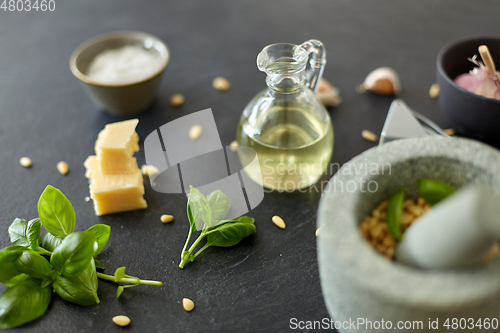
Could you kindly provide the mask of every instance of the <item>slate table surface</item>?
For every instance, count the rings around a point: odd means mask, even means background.
[[[329,318],[321,292],[316,252],[315,221],[321,185],[306,192],[289,194],[267,193],[263,201],[250,215],[256,218],[257,234],[230,248],[210,248],[182,271],[178,267],[180,252],[188,230],[185,195],[155,193],[146,180],[147,210],[100,217],[95,216],[91,203],[83,200],[89,193],[82,163],[92,153],[97,134],[107,123],[122,120],[108,115],[94,107],[70,71],[68,65],[70,54],[81,43],[98,34],[119,30],[138,30],[151,33],[166,41],[171,51],[171,60],[162,80],[154,107],[139,116],[138,134],[143,138],[163,124],[193,112],[212,107],[223,145],[233,141],[240,114],[247,102],[265,86],[265,75],[256,68],[256,56],[265,45],[278,42],[300,43],[313,38],[323,41],[326,46],[328,61],[324,76],[341,90],[344,101],[339,107],[329,110],[335,130],[335,145],[332,162],[342,164],[374,145],[362,139],[360,133],[365,128],[379,134],[392,98],[356,93],[354,89],[370,71],[380,66],[392,66],[400,75],[403,88],[400,97],[412,107],[446,128],[447,124],[440,114],[437,102],[429,98],[428,89],[435,81],[435,62],[438,51],[448,42],[471,35],[494,35],[499,33],[499,1],[432,0],[418,1],[378,0],[365,1],[289,0],[267,1],[208,1],[57,0],[54,12],[0,12],[0,205],[0,247],[10,244],[6,229],[15,217],[30,219],[37,216],[36,200],[46,185],[51,184],[63,191],[72,202],[77,214],[77,231],[98,223],[110,224],[112,231],[107,247],[98,257],[111,275],[118,266],[126,266],[128,274],[163,281],[163,287],[143,286],[127,290],[117,301],[113,282],[101,281],[99,287],[100,304],[88,307],[71,304],[55,295],[44,317],[15,330],[21,332],[275,332],[289,331],[291,318],[307,321]],[[226,77],[233,85],[229,92],[220,92],[212,89],[211,82],[216,75]],[[184,93],[187,102],[180,108],[170,107],[168,100],[172,93]],[[133,323],[125,330],[112,323],[111,318],[120,314],[128,315]],[[184,296],[193,299],[197,307],[190,313],[184,312],[180,302]],[[57,172],[56,165],[61,159],[68,162],[71,172],[65,177]],[[282,216],[288,225],[285,231],[270,223],[274,214]],[[21,156],[32,157],[33,167],[27,170],[17,163]],[[172,224],[162,224],[158,218],[166,213],[176,216]],[[145,162],[142,149],[137,155],[139,166]]]

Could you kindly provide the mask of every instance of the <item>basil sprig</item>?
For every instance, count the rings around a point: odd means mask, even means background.
[[[119,267],[114,275],[108,275],[96,271],[96,267],[104,269],[95,256],[103,250],[109,238],[111,229],[108,225],[98,224],[91,227],[86,231],[74,232],[76,219],[72,205],[62,192],[49,185],[41,195],[38,204],[39,217],[28,222],[19,218],[15,219],[8,230],[12,245],[0,250],[0,282],[10,287],[0,295],[0,328],[12,328],[33,320],[44,314],[51,299],[52,289],[65,300],[86,306],[100,302],[97,294],[99,278],[126,284],[118,286],[117,297],[126,287],[134,287],[140,284],[163,285],[158,281],[143,280],[125,274],[125,267]],[[48,231],[42,240],[41,235],[42,225]]]
[[[222,220],[230,209],[231,201],[222,191],[218,190],[211,193],[206,197],[197,189],[191,186],[190,192],[188,195],[187,214],[190,225],[188,236],[181,253],[181,261],[179,266],[182,270],[186,263],[192,261],[209,246],[227,247],[235,245],[240,242],[243,238],[255,233],[256,229],[253,218],[244,216],[231,220]],[[198,238],[194,241],[189,249],[187,249],[191,238],[203,221],[203,225]],[[206,244],[193,254],[200,241],[206,237]]]

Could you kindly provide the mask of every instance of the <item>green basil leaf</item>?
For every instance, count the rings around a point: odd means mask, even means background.
[[[115,282],[119,282],[125,275],[125,271],[126,267],[122,266],[124,267],[121,267],[117,268],[114,274],[114,278]]]
[[[98,284],[95,265],[93,259],[88,266],[80,275],[74,277],[70,277],[59,276],[53,284],[54,291],[64,299],[66,300],[80,305],[87,306],[100,302],[97,295]]]
[[[75,232],[65,237],[61,244],[54,250],[51,256],[50,261],[54,269],[64,276],[67,277],[72,277],[81,274],[87,267],[94,254],[94,245],[96,238],[94,234],[87,232]]]
[[[49,232],[47,232],[43,239],[42,243],[42,247],[48,251],[52,252],[62,243],[62,239],[56,237]]]
[[[455,188],[448,184],[440,181],[425,179],[418,179],[418,189],[420,196],[424,198],[429,205],[432,206],[438,203],[443,200],[447,197],[455,192]]]
[[[37,250],[40,245],[42,241],[40,233],[41,233],[41,226],[42,228],[41,222],[39,218],[35,218],[35,219],[29,221],[27,227],[26,232],[26,236],[28,240],[29,244],[29,245],[33,250]]]
[[[24,219],[16,218],[9,227],[8,231],[12,245],[25,246],[25,247],[29,246],[29,242],[26,235],[26,230],[28,225],[26,221]]]
[[[124,290],[124,287],[122,286],[118,286],[117,291],[117,296],[116,296],[118,299],[123,292]]]
[[[105,268],[99,260],[94,258],[94,261],[96,268],[102,269],[104,270]]]
[[[220,220],[224,218],[229,210],[231,206],[231,200],[220,190],[216,190],[209,194],[207,198],[211,209],[212,215],[211,214],[212,221]]]
[[[8,289],[0,295],[0,328],[3,329],[16,327],[31,321],[39,317],[44,314],[50,302],[51,296],[51,292],[50,288],[41,288],[41,281],[31,279],[27,279]]]
[[[402,189],[390,197],[388,204],[387,215],[386,217],[387,221],[387,227],[390,233],[398,240],[402,240],[401,223],[401,219],[402,207],[405,196],[405,191]]]
[[[204,220],[205,226],[210,226],[212,222],[212,213],[209,202],[205,196],[197,189],[191,186],[191,190],[188,196],[188,205],[191,210],[194,223],[197,229],[200,220]]]
[[[227,221],[212,228],[207,235],[207,245],[212,246],[227,247],[232,246],[240,242],[244,238],[256,232],[256,228],[254,223],[255,219],[245,216],[243,216],[236,219]]]
[[[96,253],[95,251],[94,256],[101,252],[104,248],[110,236],[110,233],[111,229],[109,225],[101,224],[96,224],[88,229],[87,232],[89,232],[93,233],[96,237],[96,242],[98,243],[98,247]]]
[[[39,279],[43,279],[51,276],[53,271],[52,267],[48,261],[44,257],[37,253],[28,251],[23,251],[20,256],[16,258],[13,262],[14,267],[17,271],[28,275],[33,278]]]
[[[0,282],[8,286],[13,286],[22,281],[26,279],[29,276],[20,272],[14,267],[14,261],[23,254],[24,251],[28,251],[27,247],[13,245],[0,250]]]
[[[56,237],[63,238],[73,232],[75,228],[76,218],[74,210],[70,202],[64,194],[59,190],[49,185],[48,185],[40,197],[38,203],[38,209],[39,217],[45,229]]]

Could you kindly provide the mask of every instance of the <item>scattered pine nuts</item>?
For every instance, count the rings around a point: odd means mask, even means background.
[[[23,167],[28,168],[32,166],[32,160],[30,158],[26,157],[21,157],[19,161],[19,162]]]
[[[195,125],[191,127],[189,132],[189,136],[192,140],[196,140],[197,139],[201,136],[203,129],[200,125]]]
[[[429,95],[432,99],[436,99],[439,96],[440,90],[439,84],[435,83],[430,87],[429,94]]]
[[[124,327],[129,325],[131,321],[129,317],[123,315],[119,315],[112,318],[112,320],[115,324],[119,326]]]
[[[160,216],[162,217],[160,218],[162,223],[168,223],[172,221],[173,221],[174,217],[175,216],[169,215],[164,214],[164,215]]]
[[[286,227],[286,225],[282,218],[278,216],[273,216],[272,219],[273,223],[277,226],[282,229],[285,229]]]
[[[230,150],[234,152],[236,152],[238,147],[238,144],[236,140],[232,142],[231,142],[230,146]]]
[[[177,107],[183,105],[185,101],[185,97],[181,94],[177,94],[179,93],[172,95],[170,98],[170,102],[171,106]]]
[[[363,130],[361,134],[362,137],[366,140],[372,142],[376,142],[378,140],[378,136],[372,132],[368,130]]]
[[[193,301],[187,298],[183,298],[182,304],[184,309],[189,312],[193,310],[195,306]]]
[[[59,161],[61,162],[58,162],[56,167],[60,174],[64,175],[68,174],[69,170],[69,168],[68,164],[64,161]]]
[[[319,237],[320,233],[320,229],[322,228],[318,228],[315,233],[316,237]]]
[[[448,129],[445,129],[444,131],[447,135],[452,136],[456,135],[455,134],[455,130],[452,128]]]
[[[152,165],[142,165],[141,167],[141,171],[143,175],[150,176],[155,175],[159,173],[159,169],[156,167]]]
[[[86,202],[89,202],[90,201],[90,197],[88,196],[86,196],[85,199]]]
[[[217,77],[213,80],[212,84],[215,89],[221,91],[226,91],[230,89],[230,83],[226,78],[222,77]]]

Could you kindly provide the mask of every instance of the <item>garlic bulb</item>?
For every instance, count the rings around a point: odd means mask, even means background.
[[[380,67],[369,73],[364,81],[359,88],[359,91],[362,92],[368,90],[381,95],[394,95],[398,94],[401,90],[401,86],[398,74],[391,68],[387,67]]]
[[[318,84],[316,95],[316,97],[324,106],[329,107],[336,107],[342,102],[342,98],[340,96],[340,91],[329,82],[326,79],[322,78]]]
[[[496,69],[488,49],[484,44],[478,48],[484,63],[477,60],[477,55],[475,55],[469,60],[477,66],[468,73],[462,74],[455,78],[455,82],[458,86],[478,95],[489,98],[500,99],[500,88],[498,83],[500,82],[500,73]]]

